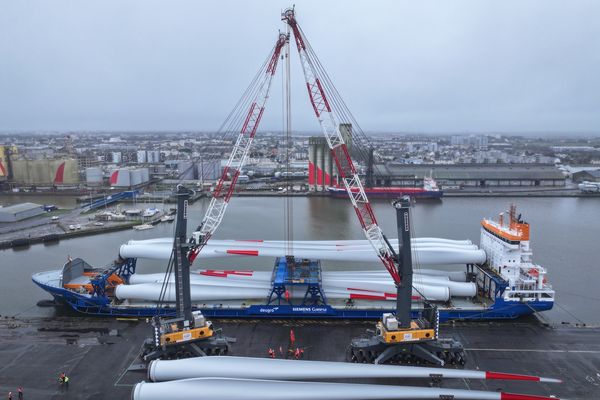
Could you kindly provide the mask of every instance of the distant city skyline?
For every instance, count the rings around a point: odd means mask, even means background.
[[[295,1],[298,20],[339,91],[366,133],[449,134],[600,135],[600,44],[600,2],[579,0],[573,2],[536,0],[425,2],[395,1],[306,1]],[[276,0],[247,3],[240,1],[205,2],[201,1],[89,1],[84,3],[31,1],[0,2],[0,132],[101,131],[110,132],[215,131],[226,117],[274,43],[278,29],[284,29],[278,14],[291,3]],[[293,127],[298,132],[320,132],[308,99],[296,50],[292,45],[292,89]],[[260,131],[280,131],[282,126],[281,77],[278,72]]]

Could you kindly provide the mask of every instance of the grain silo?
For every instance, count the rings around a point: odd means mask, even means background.
[[[36,185],[53,185],[76,184],[79,182],[78,164],[76,159],[42,159],[38,160],[16,159],[11,161],[14,182],[19,184]]]
[[[352,150],[352,136],[353,138],[352,129],[352,124],[348,123],[341,123],[339,126],[339,131],[349,152]]]

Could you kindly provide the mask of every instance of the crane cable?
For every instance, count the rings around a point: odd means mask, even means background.
[[[233,136],[239,134],[247,111],[260,89],[260,78],[264,75],[266,67],[271,59],[275,46],[273,46],[268,55],[247,87],[216,132],[215,135],[220,137],[221,141],[231,140]],[[166,269],[157,303],[156,312],[157,317],[160,313],[160,309],[165,302],[165,298],[168,290],[169,280],[172,273],[173,275],[175,248],[173,247]],[[177,179],[177,185],[181,184],[185,177],[196,165],[200,158],[202,165],[207,160],[202,160],[200,156],[192,159],[191,165],[185,170],[179,172]],[[213,162],[221,159],[221,155],[217,154],[208,159]],[[203,174],[202,179],[206,176]]]
[[[329,103],[341,120],[336,122],[348,122],[352,124],[352,145],[350,150],[354,155],[358,155],[360,160],[368,163],[369,157],[368,151],[365,151],[365,147],[369,148],[373,147],[369,139],[366,135],[345,103],[314,50],[299,24],[298,29],[301,35],[306,48],[306,52],[309,54],[315,68],[318,71],[321,84],[326,92]],[[419,257],[415,250],[415,266],[418,271],[420,268]],[[425,301],[429,300],[413,284],[413,288]],[[373,171],[374,175],[382,176],[379,172]],[[411,231],[413,230],[412,219],[410,217]],[[412,242],[407,244],[412,250]],[[395,254],[394,248],[391,248],[393,254]],[[389,243],[386,238],[386,243]]]
[[[350,151],[356,156],[357,154],[359,159],[369,167],[369,153],[370,149],[374,148],[371,141],[366,135],[349,109],[333,83],[326,70],[323,66],[305,35],[300,26],[298,27],[306,46],[306,50],[310,55],[315,67],[320,72],[320,81],[327,93],[329,102],[333,107],[336,112],[343,120],[337,122],[348,122],[352,124],[352,145]],[[385,178],[382,173],[373,168],[373,177]],[[383,190],[391,190],[386,188]]]
[[[221,142],[228,141],[232,141],[241,129],[248,109],[260,89],[260,80],[264,73],[276,46],[273,46],[268,55],[256,73],[243,93],[233,107],[225,119],[214,134]],[[203,165],[208,162],[214,162],[222,158],[220,153],[211,155],[208,159],[203,159],[200,155],[191,159],[191,165],[183,171],[179,171],[177,184],[180,184],[189,173],[199,162]],[[208,175],[202,168],[202,180]]]
[[[290,51],[289,39],[285,46],[285,50],[283,54],[285,58],[285,68],[282,68],[282,97],[284,112],[283,111],[285,146],[285,169],[286,173],[285,182],[285,226],[286,256],[293,256],[293,216],[294,212],[293,207],[293,199],[291,191],[292,182],[291,177],[290,154],[293,147],[291,120],[291,90]],[[289,25],[288,28],[288,39],[289,37]]]

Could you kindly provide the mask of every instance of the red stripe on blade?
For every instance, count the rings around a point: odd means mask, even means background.
[[[354,299],[371,300],[386,300],[385,296],[381,296],[362,294],[355,294],[351,293],[350,295],[350,299]]]
[[[512,380],[535,381],[540,381],[540,377],[525,375],[515,374],[496,372],[490,371],[486,371],[485,379],[494,380]]]
[[[226,270],[204,270],[206,271],[201,271],[197,273],[200,275],[226,278],[230,275],[247,276],[252,276],[254,272],[250,271],[246,271]]]
[[[559,398],[542,396],[530,395],[521,394],[507,393],[503,392],[499,394],[501,395],[500,400],[560,400]]]
[[[254,256],[258,256],[259,252],[256,250],[227,250],[227,254],[241,255]]]

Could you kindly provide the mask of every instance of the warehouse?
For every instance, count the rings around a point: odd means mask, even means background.
[[[441,187],[510,187],[565,186],[565,176],[553,164],[458,164],[446,165],[428,164],[410,165],[392,165],[386,166],[376,165],[375,185],[380,186],[406,186],[421,185],[424,177],[429,176],[433,177]]]
[[[23,203],[9,206],[0,208],[0,222],[14,222],[18,221],[35,216],[45,213],[43,206],[33,203]]]
[[[596,182],[600,182],[600,168],[598,169],[588,169],[572,173],[573,180],[574,182],[578,182],[578,183],[586,181]]]

